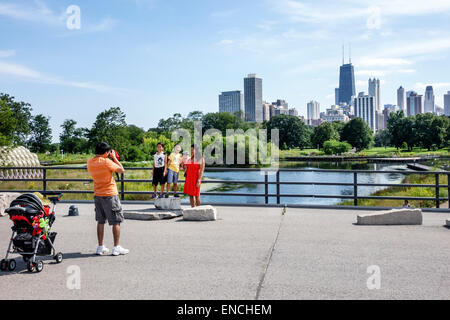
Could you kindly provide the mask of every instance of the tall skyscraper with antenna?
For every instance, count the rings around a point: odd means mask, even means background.
[[[339,104],[345,104],[349,105],[352,103],[352,99],[356,94],[355,85],[354,68],[351,62],[351,56],[349,56],[349,63],[345,65],[345,49],[343,46],[343,64],[340,68],[339,85]]]

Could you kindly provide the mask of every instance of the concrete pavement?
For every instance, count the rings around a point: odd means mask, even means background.
[[[261,299],[450,299],[450,230],[443,226],[450,213],[425,213],[423,226],[355,226],[357,210],[287,209],[285,216],[281,215],[282,208],[218,207],[220,220],[208,222],[186,222],[179,218],[171,220],[151,221],[126,220],[122,227],[122,245],[132,251],[127,256],[93,256],[96,248],[96,227],[93,204],[77,204],[81,215],[77,217],[66,217],[70,204],[59,204],[57,208],[57,219],[52,230],[59,232],[54,246],[64,253],[64,260],[60,265],[46,259],[43,272],[30,274],[18,255],[16,272],[0,272],[0,291],[7,292],[2,299],[160,299],[253,299],[257,297]],[[12,223],[4,216],[0,221],[0,254],[6,252]],[[369,290],[366,283],[371,274],[367,273],[367,267],[377,265],[381,276],[380,289]],[[81,289],[68,289],[67,282],[79,268]],[[108,227],[105,233],[105,245],[112,250],[112,235]],[[143,209],[145,205],[124,205],[124,209]]]

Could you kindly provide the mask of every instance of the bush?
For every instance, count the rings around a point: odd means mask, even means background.
[[[348,143],[344,141],[345,142],[341,142],[334,140],[329,140],[324,143],[323,150],[327,155],[338,154],[346,153],[347,152],[351,149],[351,145]]]
[[[147,160],[146,159],[146,155],[142,150],[135,146],[130,146],[127,155],[126,160],[129,161],[138,162]]]

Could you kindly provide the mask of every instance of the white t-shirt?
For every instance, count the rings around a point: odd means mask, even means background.
[[[161,154],[157,154],[157,152],[154,156],[154,166],[155,168],[159,168],[164,167],[164,165],[165,155],[163,151]]]

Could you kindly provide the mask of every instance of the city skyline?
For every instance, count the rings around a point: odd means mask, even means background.
[[[270,0],[242,2],[235,1],[219,2],[199,1],[194,4],[165,2],[160,0],[76,1],[81,11],[81,30],[68,30],[66,26],[66,9],[74,3],[65,0],[13,1],[0,0],[0,33],[4,40],[0,48],[0,87],[2,91],[32,105],[34,114],[42,113],[51,117],[50,123],[55,137],[61,132],[59,126],[68,118],[77,120],[80,126],[91,127],[96,114],[110,107],[120,106],[127,115],[127,121],[146,129],[156,126],[159,119],[178,113],[186,114],[190,111],[217,112],[217,91],[242,88],[242,78],[255,71],[264,79],[264,99],[270,101],[281,97],[297,109],[300,115],[306,116],[307,102],[315,99],[325,108],[334,104],[334,90],[338,86],[342,44],[352,43],[352,63],[355,69],[355,94],[366,90],[369,77],[381,80],[381,104],[396,104],[396,91],[399,86],[424,94],[427,85],[433,86],[436,104],[443,108],[443,95],[450,90],[450,83],[446,76],[450,71],[449,55],[450,41],[450,3],[434,0],[428,2],[399,0],[394,3],[383,0],[342,1],[338,4],[333,1]]]

